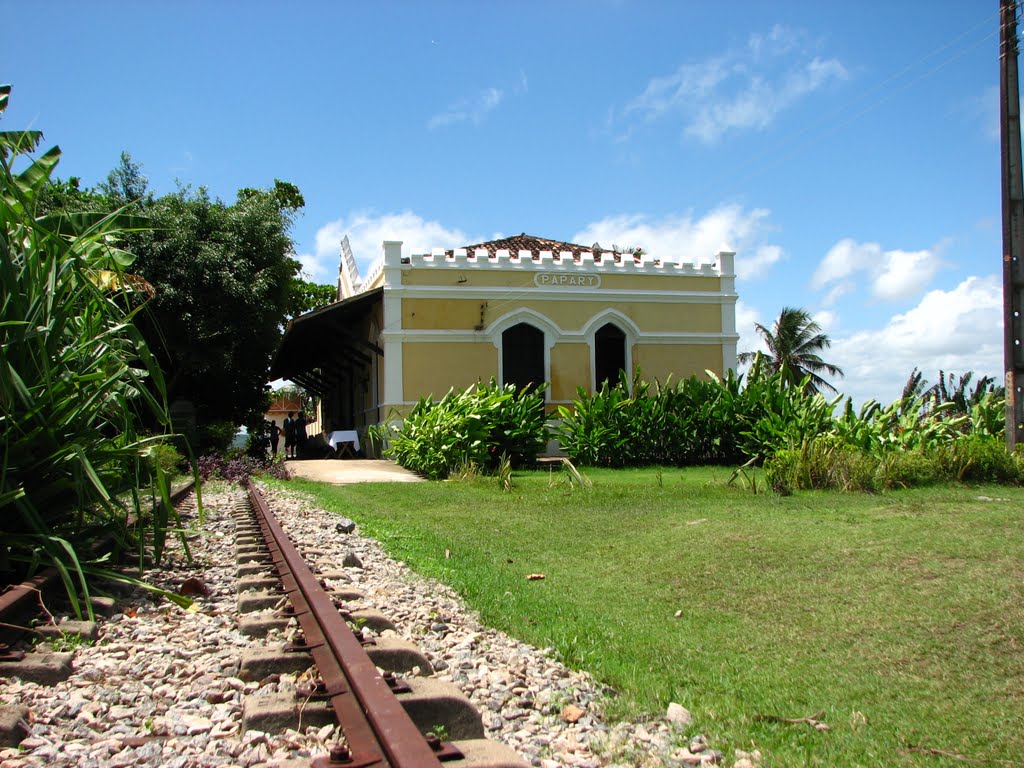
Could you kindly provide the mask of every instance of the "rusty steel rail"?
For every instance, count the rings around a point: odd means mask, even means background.
[[[346,747],[334,750],[325,765],[343,765],[349,768],[365,766],[400,768],[440,767],[442,762],[403,708],[320,582],[274,516],[260,492],[248,479],[245,483],[253,511],[292,607],[321,677],[347,743]]]
[[[44,590],[48,589],[59,577],[59,571],[54,566],[48,566],[33,576],[17,584],[13,584],[0,594],[0,621],[5,617],[14,616],[30,610],[30,603],[34,602]],[[173,505],[177,505],[193,490],[195,485],[194,480],[190,482],[172,494],[170,498]],[[7,653],[12,653],[0,646],[0,655]]]

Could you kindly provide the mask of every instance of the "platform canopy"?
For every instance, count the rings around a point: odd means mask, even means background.
[[[353,374],[369,367],[373,355],[383,355],[383,350],[355,330],[366,327],[366,321],[383,301],[383,288],[376,288],[301,315],[290,321],[271,367],[270,375],[272,379],[286,379],[322,396],[350,380]]]

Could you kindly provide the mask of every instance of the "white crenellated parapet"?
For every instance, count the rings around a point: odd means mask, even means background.
[[[403,241],[384,241],[382,247],[383,247],[385,268],[396,267],[401,266],[402,252]]]
[[[535,259],[530,251],[521,250],[514,253],[502,249],[491,255],[484,249],[455,249],[450,256],[439,247],[426,254],[415,254],[402,261],[403,241],[384,241],[382,249],[382,257],[372,264],[366,276],[361,279],[346,236],[342,241],[338,286],[339,299],[358,294],[375,284],[383,272],[383,285],[394,287],[401,285],[400,270],[415,267],[482,270],[495,269],[566,272],[589,274],[641,274],[705,276],[722,278],[720,289],[725,294],[735,294],[735,251],[723,250],[716,254],[713,261],[671,262],[656,260],[645,254],[638,259],[627,253],[620,254],[610,251],[599,251],[596,255],[591,251],[582,252],[579,262],[573,259],[571,252],[540,251]]]
[[[636,258],[630,253],[619,254],[609,251],[600,251],[596,255],[591,251],[582,252],[579,260],[574,260],[571,252],[540,251],[535,259],[530,251],[510,252],[502,248],[490,255],[484,248],[468,252],[464,249],[455,249],[449,256],[443,249],[434,249],[429,253],[411,255],[402,262],[401,243],[385,242],[385,267],[483,270],[496,269],[562,271],[594,273],[679,275],[734,277],[734,252],[722,251],[711,258],[686,262],[656,260],[647,255]]]
[[[382,260],[384,276],[384,286],[391,288],[399,287],[401,284],[400,272],[402,267],[402,241],[384,241],[382,246],[383,250],[383,256]]]
[[[717,270],[721,278],[721,290],[726,293],[735,293],[735,252],[729,251],[719,251],[718,258]]]
[[[377,279],[383,271],[384,267],[384,262],[383,258],[378,258],[370,267],[364,280],[361,282],[360,287],[361,291],[364,291],[374,284]]]

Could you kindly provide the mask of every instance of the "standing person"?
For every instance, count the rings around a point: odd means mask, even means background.
[[[283,422],[283,428],[285,440],[285,450],[286,458],[295,458],[295,425],[294,412],[289,412]]]
[[[269,431],[271,450],[272,459],[276,458],[279,445],[279,440],[282,429],[276,424],[276,420],[270,420]]]
[[[297,449],[303,452],[308,438],[306,429],[307,419],[304,411],[300,411],[297,416],[295,422],[295,437]]]

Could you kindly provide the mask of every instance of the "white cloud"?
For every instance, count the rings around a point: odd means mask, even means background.
[[[812,320],[818,324],[824,333],[831,334],[835,332],[839,325],[839,315],[835,311],[829,310],[820,310],[812,313]]]
[[[783,249],[777,245],[761,245],[756,248],[753,257],[747,257],[738,253],[737,275],[742,279],[749,279],[762,276],[776,263],[782,259],[784,254]]]
[[[961,374],[970,370],[979,375],[994,375],[1001,379],[1002,349],[1002,282],[995,276],[970,276],[950,291],[934,290],[927,293],[915,307],[905,313],[894,315],[881,329],[860,331],[835,341],[826,358],[843,369],[846,376],[836,385],[857,404],[870,397],[886,403],[897,399],[907,378],[915,366],[924,372],[925,378],[934,382],[940,370]]]
[[[484,89],[471,98],[463,99],[430,118],[427,125],[428,129],[434,129],[468,121],[475,125],[479,125],[487,113],[496,108],[503,100],[503,91],[493,87]]]
[[[784,256],[781,247],[761,242],[770,230],[767,220],[770,213],[767,209],[745,210],[737,205],[723,205],[696,220],[691,213],[667,216],[657,221],[643,214],[625,214],[606,218],[590,224],[573,236],[572,241],[587,245],[597,242],[607,249],[616,244],[622,248],[640,246],[649,256],[668,262],[709,263],[720,250],[733,250],[737,251],[736,268],[738,277],[748,279],[760,276]]]
[[[519,80],[518,84],[516,88],[517,92],[524,94],[529,91],[529,85],[527,75],[524,69],[520,69],[519,74]]]
[[[934,278],[943,263],[935,248],[916,251],[893,250],[884,251],[879,243],[859,243],[851,239],[844,239],[835,244],[828,252],[812,276],[811,287],[820,290],[835,282],[823,302],[826,306],[834,303],[840,296],[850,292],[855,284],[849,278],[857,273],[865,272],[873,275],[870,281],[872,294],[875,298],[888,301],[912,298],[921,293]]]
[[[760,323],[764,324],[759,311],[754,307],[738,299],[736,306],[736,329],[740,337],[737,343],[737,352],[756,351],[767,352],[767,348],[762,337],[755,329],[755,324]]]
[[[460,230],[447,228],[437,221],[428,221],[410,211],[377,215],[366,212],[355,212],[320,227],[316,235],[315,252],[296,255],[306,273],[317,282],[330,284],[336,280],[340,253],[340,243],[343,236],[347,235],[360,272],[364,276],[370,267],[382,254],[382,243],[386,240],[402,240],[404,254],[429,252],[433,248],[446,248],[459,247],[475,241]]]
[[[765,55],[779,55],[786,54],[799,44],[801,35],[798,31],[777,24],[766,34],[752,33],[747,44],[748,49],[755,58],[759,58]]]
[[[828,252],[812,277],[811,284],[813,288],[820,289],[831,282],[845,278],[859,270],[866,269],[879,262],[882,256],[881,247],[876,243],[859,244],[851,239],[844,239],[835,244]]]
[[[777,25],[766,35],[755,34],[749,38],[746,46],[702,61],[682,64],[673,74],[650,80],[643,93],[627,104],[624,110],[624,117],[637,116],[649,122],[670,114],[678,114],[683,118],[685,134],[709,143],[717,140],[726,132],[742,129],[762,129],[770,125],[779,114],[806,96],[848,77],[848,71],[838,59],[813,56],[801,49],[802,33]]]
[[[836,60],[823,61],[816,58],[801,69],[785,74],[781,82],[774,83],[759,76],[751,76],[745,87],[730,96],[723,96],[718,100],[700,106],[696,115],[686,127],[686,133],[709,143],[716,141],[722,134],[732,129],[754,128],[763,129],[772,123],[776,116],[806,95],[819,89],[832,79],[846,79],[846,69]]]
[[[852,292],[856,287],[854,281],[844,281],[834,285],[822,300],[822,306],[831,306],[840,298],[845,295]]]
[[[909,252],[898,250],[886,252],[882,270],[874,279],[872,289],[874,296],[884,300],[904,299],[916,295],[931,282],[940,266],[938,258],[928,250]]]

